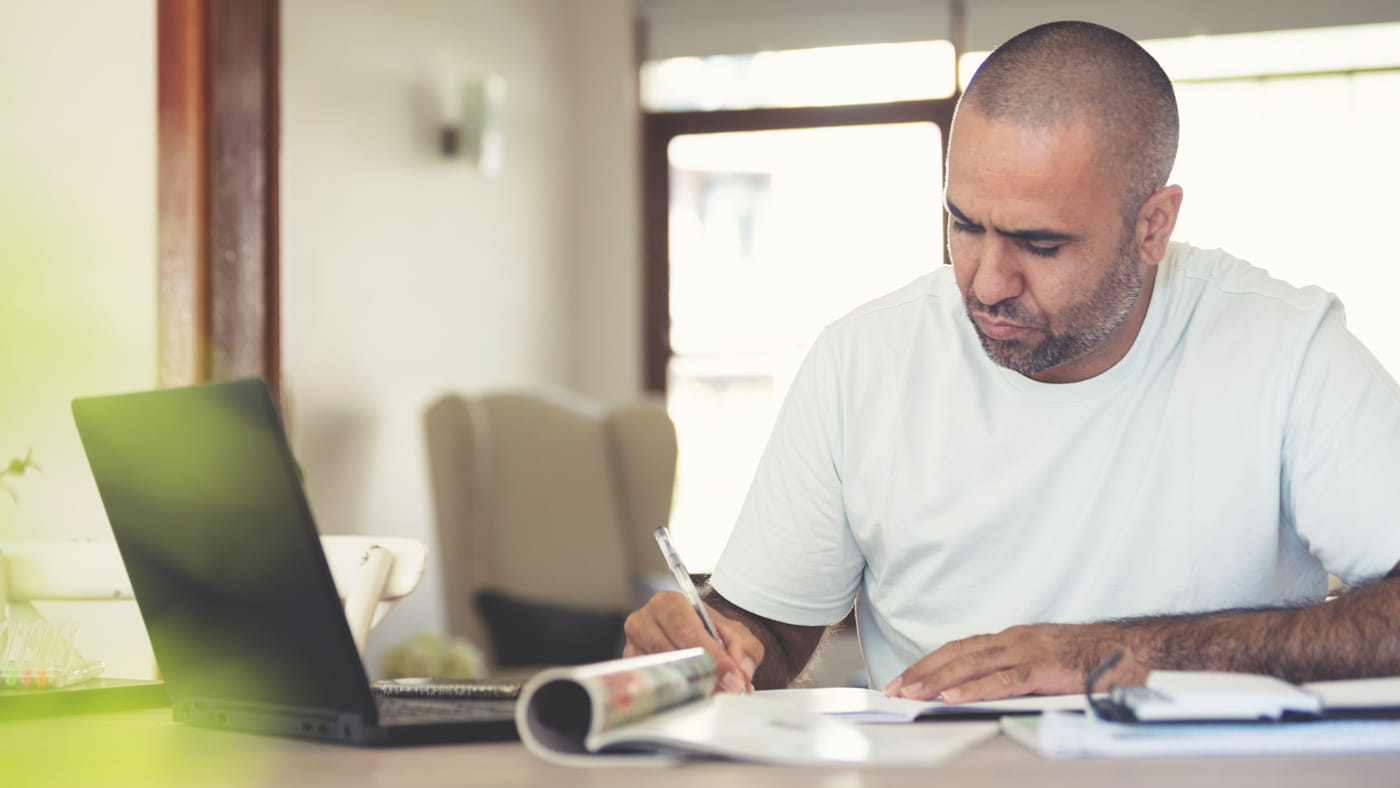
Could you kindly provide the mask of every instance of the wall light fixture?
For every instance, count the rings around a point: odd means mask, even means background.
[[[439,148],[443,156],[450,158],[460,157],[472,162],[481,173],[487,175],[498,174],[503,164],[504,148],[502,118],[506,94],[506,82],[499,74],[489,74],[482,76],[448,83],[442,88],[441,105],[441,124],[439,132]]]

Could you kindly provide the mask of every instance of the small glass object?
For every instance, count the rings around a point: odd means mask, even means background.
[[[0,620],[0,690],[39,690],[65,687],[100,675],[106,666],[101,662],[83,659],[72,643],[77,630],[74,622],[26,621]]]

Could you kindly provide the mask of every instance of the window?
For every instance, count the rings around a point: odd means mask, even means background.
[[[647,116],[649,330],[648,381],[666,392],[668,409],[677,427],[680,455],[672,526],[677,545],[694,571],[710,570],[730,530],[791,377],[820,329],[843,313],[928,271],[942,261],[942,157],[955,89],[953,48],[945,42],[915,42],[703,58],[679,58],[648,64],[643,73],[644,103],[660,111]]]
[[[704,111],[766,107],[826,106],[944,98],[953,95],[955,87],[954,50],[948,41],[925,41],[887,44],[845,46],[736,55],[671,58],[644,63],[641,75],[641,104],[647,111]]]
[[[677,426],[681,455],[672,528],[688,548],[687,562],[708,567],[715,560],[745,492],[783,396],[810,343],[823,326],[855,306],[914,279],[941,261],[941,131],[935,123],[925,122],[682,135],[670,141],[670,306],[672,355],[667,368],[667,406]]]
[[[1194,75],[1176,82],[1183,136],[1173,179],[1186,194],[1175,237],[1205,248],[1220,247],[1295,285],[1317,285],[1337,294],[1347,309],[1348,325],[1395,377],[1400,377],[1400,320],[1393,307],[1393,295],[1400,286],[1399,259],[1382,233],[1395,218],[1394,184],[1400,181],[1400,158],[1393,149],[1400,136],[1400,25],[1374,25],[1356,28],[1221,37],[1217,40],[1172,42],[1172,46],[1191,51],[1192,73],[1174,64],[1172,50],[1161,54],[1168,71]],[[1278,53],[1293,53],[1291,60],[1268,61],[1271,74],[1247,74],[1233,64],[1254,45]],[[1203,75],[1203,64],[1212,62],[1223,79]]]

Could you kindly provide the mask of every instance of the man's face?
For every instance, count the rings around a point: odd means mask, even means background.
[[[1099,161],[1093,133],[1088,125],[1045,130],[991,122],[969,107],[959,113],[950,142],[946,199],[949,211],[948,244],[957,279],[969,316],[990,359],[1003,366],[1045,382],[1067,382],[1094,377],[1118,362],[1131,346],[1145,313],[1144,272],[1131,228],[1125,227],[1120,210],[1121,180]]]

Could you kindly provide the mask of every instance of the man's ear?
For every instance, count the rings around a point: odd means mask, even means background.
[[[1163,258],[1178,217],[1183,197],[1183,189],[1178,185],[1169,185],[1158,190],[1149,197],[1140,210],[1135,227],[1135,237],[1136,245],[1139,250],[1140,262],[1147,265],[1157,265]]]

